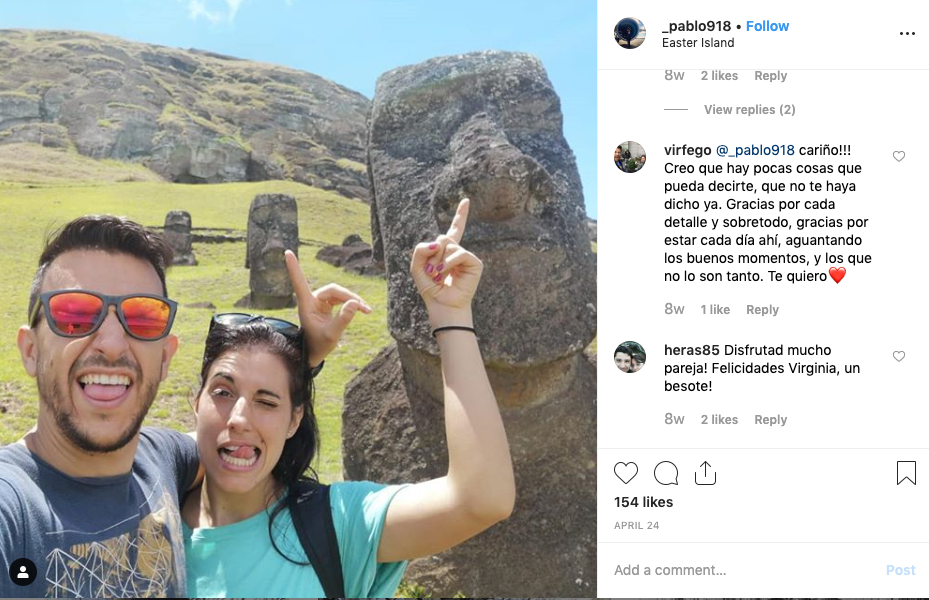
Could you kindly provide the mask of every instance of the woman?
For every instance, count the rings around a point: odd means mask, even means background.
[[[308,367],[319,362],[295,326],[279,320],[247,316],[215,316],[207,342],[202,372],[202,386],[196,401],[198,447],[206,473],[203,485],[188,496],[182,510],[188,566],[188,589],[191,596],[278,597],[325,597],[324,591],[300,544],[288,506],[288,496],[310,464],[319,444],[311,399]],[[332,484],[330,502],[341,559],[345,597],[392,597],[408,559],[440,552],[467,539],[511,514],[515,497],[515,481],[502,420],[485,372],[472,325],[471,301],[480,278],[483,264],[460,245],[470,202],[462,200],[447,235],[415,247],[410,270],[424,301],[441,352],[449,458],[447,476],[407,486],[384,486],[368,482],[348,482]],[[294,256],[287,255],[288,267],[297,290],[303,331],[320,331],[307,304],[311,295]],[[340,314],[363,307],[359,299],[348,299]]]

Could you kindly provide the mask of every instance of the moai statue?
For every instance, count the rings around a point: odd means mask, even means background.
[[[235,306],[262,309],[276,309],[295,306],[294,291],[288,275],[283,253],[287,248],[297,254],[299,243],[296,199],[292,196],[281,194],[259,194],[253,199],[249,211],[247,231],[247,246],[246,267],[250,269],[250,294],[239,301]]]
[[[193,252],[191,231],[192,221],[189,211],[174,210],[167,213],[164,226],[164,236],[175,254],[171,265],[194,266],[198,264]]]
[[[368,167],[372,193],[372,223],[375,259],[385,262],[388,284],[388,327],[397,344],[384,350],[347,386],[343,411],[343,459],[346,479],[410,483],[444,475],[447,467],[440,363],[424,305],[408,272],[413,246],[447,231],[460,197],[471,198],[471,211],[462,245],[484,261],[483,277],[473,303],[474,322],[488,374],[502,412],[513,457],[518,499],[512,517],[460,546],[411,564],[407,578],[447,598],[459,590],[471,596],[499,596],[516,591],[544,596],[596,597],[596,367],[584,351],[596,334],[596,268],[588,236],[581,184],[573,154],[563,136],[560,103],[540,62],[529,54],[485,52],[440,58],[388,72],[378,79],[369,125]]]

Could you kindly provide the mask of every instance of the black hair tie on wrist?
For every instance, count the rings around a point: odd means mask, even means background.
[[[324,360],[314,367],[310,367],[308,372],[311,379],[315,379],[319,374],[322,370],[325,362]]]
[[[441,327],[435,328],[432,332],[433,337],[436,337],[436,333],[439,332],[449,330],[458,330],[469,331],[476,335],[476,332],[474,328],[465,326],[445,326]]]

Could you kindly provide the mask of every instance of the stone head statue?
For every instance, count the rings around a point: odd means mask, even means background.
[[[293,288],[287,273],[283,250],[288,249],[297,254],[299,242],[296,199],[291,196],[280,194],[260,194],[255,197],[250,206],[247,230],[247,254],[246,265],[250,270],[251,307],[260,308],[279,308],[293,305]]]
[[[489,368],[533,367],[582,352],[596,334],[596,269],[586,228],[582,189],[574,157],[563,135],[560,102],[539,60],[527,54],[502,52],[483,52],[434,59],[388,72],[378,79],[369,126],[368,164],[372,196],[372,220],[375,260],[384,262],[388,279],[389,330],[401,348],[436,355],[425,310],[408,272],[412,246],[446,231],[461,197],[470,197],[472,205],[463,244],[485,263],[483,277],[472,306],[483,355]]]
[[[481,282],[473,301],[474,322],[489,379],[505,423],[517,484],[517,508],[510,518],[469,541],[434,556],[411,562],[408,577],[446,597],[461,589],[476,595],[513,593],[556,594],[565,597],[596,597],[596,428],[596,366],[582,353],[596,333],[596,277],[578,172],[572,152],[563,137],[560,103],[539,61],[526,54],[484,52],[435,59],[390,71],[379,78],[368,125],[368,171],[372,195],[372,225],[375,259],[384,262],[388,283],[388,328],[398,343],[382,350],[346,388],[343,410],[343,462],[347,479],[395,482],[422,481],[448,473],[441,369],[424,306],[408,271],[414,245],[446,232],[461,197],[471,198],[470,212],[462,243],[484,263]]]
[[[192,226],[192,220],[189,212],[180,210],[174,210],[167,213],[164,226],[164,237],[174,252],[173,265],[196,265],[197,263],[193,255],[191,230]]]

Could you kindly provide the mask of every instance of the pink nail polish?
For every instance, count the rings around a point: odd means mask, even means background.
[[[428,273],[432,273],[433,269],[433,267],[431,264],[427,264],[426,268],[426,272]]]
[[[434,282],[438,282],[441,281],[442,278],[441,275],[436,275],[436,276],[433,280]]]
[[[438,245],[437,243],[432,243],[429,245],[429,249],[432,250],[436,249]]]
[[[444,268],[444,264],[441,264],[437,267],[437,271],[442,271]]]

